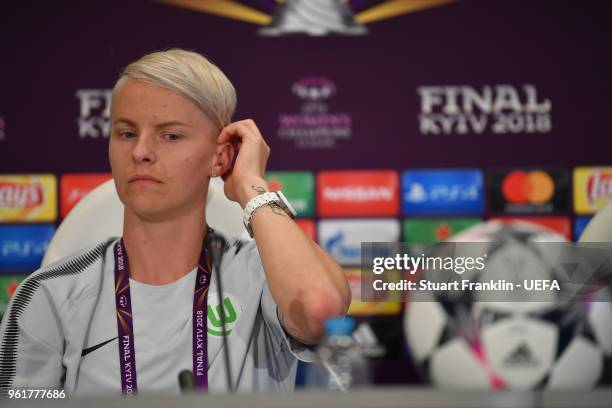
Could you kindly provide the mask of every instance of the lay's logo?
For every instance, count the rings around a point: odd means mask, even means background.
[[[598,200],[612,201],[612,173],[595,172],[588,177],[587,184],[587,196],[591,205],[595,205]]]
[[[574,196],[574,205],[576,213],[585,215],[592,214],[604,207],[612,201],[612,167],[579,167],[574,170],[573,178]]]
[[[43,186],[39,181],[35,181],[28,184],[23,183],[5,182],[0,182],[0,207],[7,208],[21,208],[26,209],[36,207],[43,204]]]
[[[51,222],[55,221],[57,214],[56,202],[57,198],[57,191],[56,180],[53,175],[0,175],[0,221],[21,222]]]

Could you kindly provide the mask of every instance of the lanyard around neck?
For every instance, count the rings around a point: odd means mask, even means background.
[[[122,239],[114,246],[115,266],[115,283],[116,311],[119,340],[119,356],[122,391],[124,395],[132,395],[137,393],[137,381],[133,321],[129,280],[129,267],[127,253]],[[192,333],[192,347],[193,375],[196,388],[204,390],[208,389],[207,322],[207,315],[208,291],[210,283],[212,270],[206,246],[203,245],[200,255],[193,298]],[[208,229],[207,233],[212,233],[212,229]]]

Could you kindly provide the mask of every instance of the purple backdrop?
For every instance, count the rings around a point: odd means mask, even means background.
[[[478,167],[531,165],[548,166],[602,165],[612,163],[607,146],[609,113],[612,107],[609,76],[612,66],[609,49],[611,28],[605,2],[513,1],[463,1],[368,24],[368,36],[301,36],[259,37],[257,25],[152,1],[107,0],[86,2],[73,1],[32,3],[10,2],[0,6],[3,57],[0,61],[0,116],[4,121],[4,138],[0,142],[0,172],[109,172],[105,138],[79,137],[78,121],[80,105],[76,90],[110,88],[123,66],[146,52],[176,46],[201,51],[219,65],[236,85],[239,101],[236,119],[253,117],[272,146],[270,169],[388,168],[473,166]],[[552,129],[549,133],[421,135],[417,119],[420,110],[419,85],[468,85],[477,89],[484,85],[510,84],[519,89],[525,84],[537,86],[538,98],[552,101]],[[293,83],[303,77],[324,77],[334,82],[337,93],[326,102],[330,112],[347,112],[352,118],[352,139],[340,141],[331,149],[297,149],[292,142],[277,138],[279,113],[300,113],[300,100],[290,91]],[[262,11],[273,11],[274,1],[242,1]],[[358,1],[352,3],[356,12],[378,2]]]

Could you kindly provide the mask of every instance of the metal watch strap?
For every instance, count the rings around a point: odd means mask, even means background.
[[[254,212],[260,207],[274,203],[286,213],[289,217],[294,218],[296,214],[294,210],[281,192],[268,192],[256,196],[249,200],[244,208],[243,219],[243,223],[251,238],[254,236],[251,224],[251,222]]]
[[[266,193],[258,195],[249,200],[246,205],[244,209],[243,218],[243,223],[249,234],[252,239],[254,235],[252,230],[251,222],[254,212],[259,208],[270,203],[279,201],[279,197],[275,193],[271,192],[266,192]]]

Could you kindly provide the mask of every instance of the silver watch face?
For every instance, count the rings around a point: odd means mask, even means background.
[[[280,189],[279,191],[276,191],[276,193],[280,199],[282,204],[289,212],[292,217],[292,218],[296,216],[298,214],[297,213],[291,204],[287,199]]]

